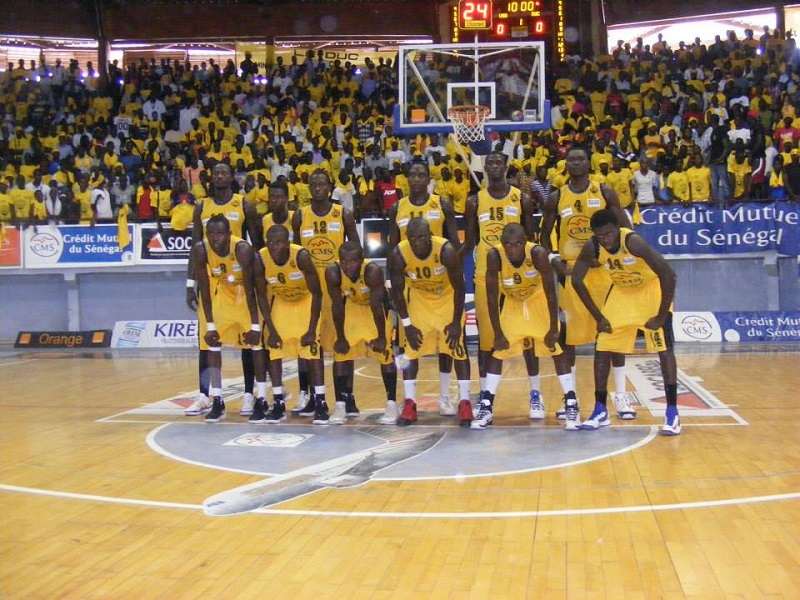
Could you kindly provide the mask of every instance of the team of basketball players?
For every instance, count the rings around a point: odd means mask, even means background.
[[[539,357],[552,357],[564,398],[555,413],[568,430],[594,430],[611,424],[607,402],[609,373],[614,370],[613,412],[622,420],[637,418],[625,392],[624,355],[633,351],[638,331],[643,331],[647,350],[659,354],[667,406],[662,433],[675,436],[682,430],[677,410],[677,378],[670,322],[676,278],[666,261],[634,231],[612,188],[590,180],[587,151],[574,147],[565,158],[569,181],[546,198],[540,235],[534,221],[534,203],[527,192],[507,184],[507,157],[497,151],[485,156],[485,186],[466,201],[464,241],[459,240],[452,203],[429,192],[430,173],[426,162],[412,162],[408,175],[410,194],[391,209],[387,290],[382,267],[364,258],[353,213],[331,201],[332,182],[323,170],[310,176],[311,204],[289,212],[286,183],[276,182],[270,186],[270,211],[261,221],[252,206],[230,189],[233,175],[227,164],[215,165],[212,175],[213,194],[196,207],[186,300],[199,316],[201,394],[185,412],[215,423],[225,417],[221,372],[221,346],[241,347],[246,380],[256,380],[245,392],[241,412],[252,423],[279,423],[287,418],[282,359],[297,358],[301,392],[292,413],[313,418],[313,424],[342,424],[359,413],[353,392],[354,358],[369,356],[380,362],[387,403],[380,424],[407,426],[417,421],[416,384],[420,356],[438,354],[440,384],[439,415],[455,417],[462,426],[478,430],[490,427],[504,359],[523,355],[530,383],[529,418],[545,419],[545,406],[540,390]],[[474,258],[474,297],[479,336],[478,360],[480,393],[474,404],[470,399],[470,363],[464,340],[465,286],[462,264],[471,253]],[[575,390],[575,345],[595,343],[595,405],[590,417],[582,422]],[[334,411],[329,414],[324,377],[323,350],[333,351]],[[450,403],[450,373],[454,367],[458,383],[458,406]],[[404,402],[398,407],[396,392],[398,367],[403,373]],[[267,400],[267,369],[272,389],[272,405]]]

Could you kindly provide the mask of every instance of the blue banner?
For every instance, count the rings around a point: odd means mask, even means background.
[[[117,237],[118,225],[104,224],[92,227],[88,225],[70,225],[30,227],[25,231],[24,248],[24,263],[26,268],[76,267],[92,266],[113,266],[133,263],[133,243],[131,242],[123,249],[119,248]],[[133,226],[129,224],[128,228],[131,241],[133,238]]]
[[[651,246],[663,254],[725,254],[768,251],[773,250],[783,255],[800,256],[800,205],[792,202],[775,202],[771,203],[743,203],[724,209],[695,206],[688,208],[680,206],[655,206],[641,209],[642,223],[635,228]]]
[[[800,312],[762,311],[757,312],[749,311],[735,311],[733,312],[721,312],[715,313],[724,341],[733,342],[765,341],[772,342],[778,341],[789,342],[795,342],[800,341]]]

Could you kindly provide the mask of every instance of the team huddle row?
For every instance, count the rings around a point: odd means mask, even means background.
[[[323,170],[310,177],[311,204],[289,212],[287,187],[279,181],[270,186],[270,211],[260,222],[252,206],[230,190],[232,174],[227,164],[216,165],[212,175],[213,195],[196,208],[186,300],[198,309],[202,371],[207,366],[211,384],[186,414],[205,414],[205,421],[217,422],[226,416],[221,387],[221,347],[228,344],[251,350],[256,392],[244,400],[241,413],[252,423],[281,423],[286,417],[282,359],[297,358],[302,392],[292,413],[312,417],[313,424],[340,424],[359,414],[353,391],[354,358],[369,356],[379,361],[387,400],[380,424],[407,426],[417,422],[417,376],[420,356],[439,355],[440,393],[439,414],[456,417],[460,425],[478,430],[490,427],[504,359],[523,355],[530,382],[530,419],[545,419],[545,406],[539,387],[539,357],[551,357],[564,395],[556,414],[568,430],[595,430],[610,424],[607,381],[613,365],[615,383],[614,408],[618,419],[636,419],[625,393],[624,355],[633,351],[637,332],[644,331],[647,350],[659,354],[668,401],[662,433],[677,436],[681,429],[677,408],[677,379],[670,324],[676,277],[665,260],[634,231],[612,188],[590,181],[588,153],[577,147],[567,154],[568,182],[546,200],[540,244],[534,243],[536,232],[532,199],[506,181],[507,157],[495,152],[485,157],[485,186],[467,201],[464,243],[458,237],[452,204],[429,192],[430,175],[427,162],[412,163],[408,176],[410,194],[394,206],[390,215],[388,291],[381,266],[364,258],[353,214],[331,201],[331,180]],[[470,363],[464,341],[464,277],[461,262],[471,252],[475,262],[475,309],[479,335],[478,359],[480,394],[473,407],[470,397]],[[595,343],[595,405],[590,417],[582,422],[575,387],[575,345]],[[328,414],[322,350],[333,351],[335,409]],[[458,407],[451,406],[449,392],[451,368],[458,380]],[[398,367],[403,373],[404,402],[399,407],[396,397]],[[266,370],[270,370],[273,404],[267,402]]]

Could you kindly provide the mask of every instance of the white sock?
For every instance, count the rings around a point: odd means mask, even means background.
[[[316,397],[323,396],[324,398],[325,392],[325,385],[320,385],[322,386],[314,386],[314,392]]]
[[[486,390],[486,377],[479,377],[479,381],[480,391],[482,391]]]
[[[538,375],[530,376],[529,375],[529,380],[530,390],[533,391],[539,391],[540,389],[540,375],[536,374]]]
[[[417,380],[407,380],[403,379],[404,394],[406,399],[411,399],[416,401],[416,386]]]
[[[470,388],[470,380],[458,380],[459,400],[469,400]]]
[[[567,373],[568,374],[558,375],[558,379],[563,392],[565,395],[569,392],[574,392],[573,374]]]
[[[222,393],[222,388],[215,388],[211,387],[209,390],[209,394],[211,398],[217,397],[217,396],[221,397]]]
[[[486,391],[493,395],[495,395],[497,392],[501,378],[501,374],[487,373],[486,380]]]
[[[283,387],[281,386],[275,386],[277,387],[273,387],[273,399],[277,396],[283,396]]]
[[[440,395],[443,397],[449,397],[450,382],[451,374],[450,372],[443,372],[439,371],[440,385]]]
[[[612,369],[615,387],[615,392],[620,393],[624,393],[626,389],[626,385],[625,366],[619,367],[612,367]]]
[[[256,392],[257,390],[256,397],[259,398],[266,398],[266,392],[267,386],[266,381],[262,382],[256,381]]]

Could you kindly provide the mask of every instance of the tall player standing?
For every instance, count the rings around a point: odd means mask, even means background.
[[[457,251],[460,246],[454,209],[450,201],[429,192],[430,177],[430,169],[427,162],[419,160],[411,161],[407,175],[409,190],[409,197],[403,197],[392,208],[389,215],[390,228],[388,240],[388,255],[390,255],[395,247],[407,237],[406,233],[408,224],[413,217],[422,217],[428,222],[432,235],[446,238]],[[445,416],[451,416],[456,414],[449,397],[452,357],[446,353],[439,353],[439,373],[440,385],[439,414]]]
[[[255,252],[261,248],[263,238],[259,220],[255,207],[245,200],[241,194],[234,194],[231,187],[233,173],[230,166],[224,163],[217,163],[212,170],[212,195],[197,205],[194,211],[192,233],[192,248],[204,238],[206,225],[213,216],[222,215],[227,219],[231,233],[235,237],[244,238],[246,233]],[[200,392],[197,398],[185,411],[185,415],[197,415],[206,413],[211,407],[211,402],[208,396],[208,373],[209,345],[205,342],[206,320],[202,305],[198,305],[195,278],[194,262],[191,253],[187,268],[186,302],[190,309],[198,312],[199,352],[198,364],[200,384]],[[242,365],[245,382],[245,392],[240,413],[245,416],[252,414],[254,401],[253,392],[254,371],[252,352],[248,349],[242,349]]]
[[[332,317],[331,302],[325,283],[325,270],[337,261],[340,246],[348,239],[360,244],[360,240],[353,212],[334,203],[331,198],[333,184],[327,172],[320,169],[312,173],[309,179],[311,203],[295,212],[292,219],[293,239],[309,252],[317,272],[323,296],[319,327],[321,348],[332,350],[336,335]],[[315,421],[329,418],[327,404],[325,398],[325,387],[323,383],[314,386],[314,399],[309,399],[308,404],[296,412],[301,416],[314,416]],[[353,415],[358,413],[354,398],[351,394],[348,410]],[[334,385],[337,376],[347,374],[341,372],[345,367],[334,365]],[[335,390],[337,399],[342,390]],[[319,361],[324,359],[321,351]]]
[[[612,210],[621,226],[631,227],[627,215],[621,207],[615,191],[610,185],[594,183],[589,177],[589,157],[586,149],[576,146],[569,150],[566,157],[566,167],[569,177],[568,181],[547,198],[544,207],[541,243],[551,252],[551,263],[560,283],[559,302],[567,321],[562,324],[560,341],[572,367],[573,379],[575,375],[575,346],[594,342],[597,334],[596,322],[573,288],[571,275],[573,266],[583,246],[591,236],[590,221],[592,215],[605,208]],[[616,393],[614,399],[619,419],[633,419],[636,415],[635,410],[629,405],[625,393],[624,355],[618,353],[613,356]],[[586,275],[585,284],[597,304],[601,304],[611,285],[611,281],[606,271],[599,268],[592,268]],[[566,419],[566,429],[577,429],[580,425],[580,410],[577,400],[573,402],[566,401],[556,413],[558,419]],[[551,236],[554,229],[557,240],[557,252],[553,252],[551,245]]]
[[[486,285],[486,268],[488,251],[500,242],[503,228],[510,223],[520,223],[523,227],[528,240],[534,240],[535,228],[533,215],[535,209],[533,201],[529,194],[507,183],[508,157],[500,151],[492,151],[487,156],[483,165],[488,186],[468,198],[465,213],[466,222],[465,241],[459,252],[462,259],[470,252],[475,251],[474,292],[475,310],[479,336],[478,360],[481,395],[479,401],[486,396],[486,370],[493,348],[495,337],[489,313]],[[535,362],[535,373],[528,373],[532,377],[538,377],[538,361]]]

